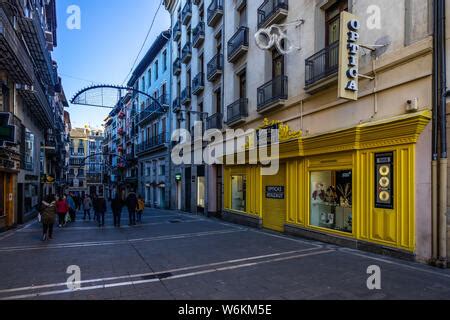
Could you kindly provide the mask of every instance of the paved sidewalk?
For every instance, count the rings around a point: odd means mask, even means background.
[[[172,300],[177,299],[195,300],[200,299],[384,299],[450,299],[450,271],[434,268],[325,244],[234,225],[211,219],[170,211],[147,209],[142,224],[135,227],[127,227],[127,212],[123,212],[123,228],[114,229],[111,212],[107,216],[106,227],[99,229],[94,222],[77,221],[66,228],[55,230],[55,240],[44,243],[40,241],[41,233],[39,224],[35,222],[20,229],[0,235],[0,299],[75,299],[79,300],[118,299]],[[369,290],[367,286],[367,268],[373,264],[381,268],[381,290]],[[81,272],[81,288],[76,291],[66,285],[70,275],[66,273],[68,266],[78,266]]]

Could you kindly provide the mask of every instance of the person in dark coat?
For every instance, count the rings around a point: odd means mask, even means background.
[[[123,206],[123,202],[119,194],[116,194],[115,198],[112,200],[111,207],[113,212],[114,220],[114,226],[120,228],[121,224],[121,215]]]
[[[136,225],[136,212],[138,204],[138,199],[136,193],[135,194],[133,190],[132,192],[129,193],[126,200],[126,205],[128,210],[129,216],[129,225],[132,226]]]
[[[96,218],[99,225],[99,227],[104,227],[105,223],[105,215],[107,210],[107,206],[106,201],[103,197],[99,197],[95,195],[94,198],[93,206]]]
[[[41,222],[43,226],[43,234],[42,241],[46,241],[47,239],[52,240],[53,236],[53,228],[56,218],[56,203],[54,195],[50,195],[45,199],[47,200],[42,202],[40,213],[41,217]]]

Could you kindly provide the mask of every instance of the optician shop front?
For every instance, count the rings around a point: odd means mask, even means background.
[[[391,254],[408,258],[427,255],[417,252],[417,239],[425,239],[427,235],[427,226],[431,224],[431,213],[417,208],[427,207],[426,201],[422,201],[420,193],[423,178],[416,178],[418,171],[416,165],[425,155],[416,149],[427,143],[423,133],[431,118],[431,112],[425,111],[414,114],[408,114],[387,120],[363,124],[349,129],[313,136],[303,137],[299,134],[280,129],[280,168],[277,175],[261,176],[261,166],[253,165],[224,166],[224,219],[231,221],[352,247]]]

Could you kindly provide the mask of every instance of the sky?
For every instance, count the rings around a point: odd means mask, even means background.
[[[59,73],[68,101],[80,90],[92,84],[116,84],[121,85],[127,77],[143,43],[159,4],[159,0],[57,0],[57,17],[58,21],[57,38],[58,42],[52,58],[57,61]],[[110,110],[100,108],[71,105],[68,110],[71,116],[72,127],[82,127],[87,124],[96,127],[102,125]],[[140,61],[158,35],[170,27],[170,16],[162,4],[148,39],[137,63]],[[80,7],[80,29],[69,29],[66,22],[71,18],[71,13],[67,13],[68,8],[73,5]]]

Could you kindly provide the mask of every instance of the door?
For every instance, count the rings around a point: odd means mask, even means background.
[[[279,174],[272,176],[267,176],[263,177],[263,227],[272,230],[282,232],[284,231],[284,225],[286,221],[287,212],[286,207],[286,164],[280,164]]]

